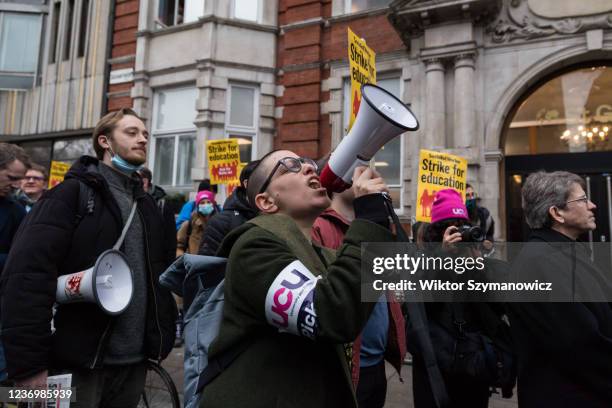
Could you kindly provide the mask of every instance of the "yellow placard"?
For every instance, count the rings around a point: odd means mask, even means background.
[[[436,193],[441,190],[451,188],[457,190],[465,201],[465,192],[467,180],[467,160],[461,157],[449,154],[426,150],[420,150],[416,211],[416,221],[431,222],[431,209]]]
[[[350,112],[349,125],[347,131],[350,130],[355,120],[361,101],[361,85],[368,83],[376,84],[375,52],[367,46],[365,40],[360,38],[348,27],[348,54],[351,78],[350,101]]]
[[[66,173],[67,173],[71,165],[68,163],[57,161],[52,161],[51,166],[49,178],[48,187],[50,189],[63,181]]]
[[[240,165],[240,156],[238,139],[221,139],[217,140],[211,140],[207,141],[207,159],[209,172],[209,176],[211,184],[224,184],[239,183]]]

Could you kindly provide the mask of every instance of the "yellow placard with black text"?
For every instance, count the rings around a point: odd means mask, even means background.
[[[416,220],[423,222],[431,222],[431,210],[436,193],[441,190],[451,188],[459,192],[464,200],[467,180],[467,160],[459,156],[427,150],[420,150],[416,210]]]
[[[65,175],[68,171],[70,167],[69,163],[58,161],[52,161],[49,176],[48,188],[51,189],[64,180]]]
[[[234,184],[239,183],[240,165],[240,156],[238,139],[232,138],[230,139],[225,139],[211,140],[207,141],[207,159],[209,172],[209,176],[211,184]]]
[[[350,112],[349,123],[347,131],[351,129],[357,115],[361,101],[361,85],[369,83],[376,84],[375,52],[371,48],[367,46],[365,41],[359,37],[348,27],[348,52],[350,73],[351,77],[350,100]]]

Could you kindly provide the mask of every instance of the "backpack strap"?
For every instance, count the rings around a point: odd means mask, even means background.
[[[438,365],[430,334],[425,306],[423,302],[414,301],[405,303],[409,318],[420,345],[422,356],[435,404],[439,408],[443,408],[449,406],[450,402],[445,383]],[[398,242],[410,242],[409,238],[405,232],[394,209],[390,197],[385,193],[385,203],[388,215],[390,216],[395,227]],[[407,324],[406,329],[409,329]]]
[[[77,213],[75,221],[75,225],[79,224],[85,216],[93,214],[95,205],[95,191],[89,186],[82,181],[78,181],[79,187],[79,191]]]

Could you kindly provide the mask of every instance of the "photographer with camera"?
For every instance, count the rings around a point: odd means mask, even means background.
[[[450,407],[487,408],[491,387],[502,387],[505,398],[511,396],[514,380],[509,343],[509,328],[503,321],[503,306],[484,303],[449,302],[425,303],[427,326],[438,366],[443,381]],[[436,193],[431,212],[431,221],[423,235],[425,253],[429,256],[454,257],[458,256],[475,258],[482,256],[480,250],[484,235],[479,227],[470,225],[467,210],[460,194],[451,188]],[[413,382],[414,404],[416,408],[437,407],[439,398],[432,390],[440,390],[440,384],[431,384],[425,362],[424,348],[417,333],[417,325],[412,323],[408,314],[407,331],[407,342],[409,350],[414,357],[413,370]],[[455,270],[427,271],[425,276],[456,281],[460,275]],[[467,246],[458,243],[474,243]],[[455,298],[454,292],[450,297]]]

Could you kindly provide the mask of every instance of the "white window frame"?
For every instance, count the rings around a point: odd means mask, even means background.
[[[357,12],[353,12],[351,11],[352,5],[352,1],[354,0],[344,0],[344,8],[345,14],[348,14],[359,13],[374,10],[378,10],[384,8],[388,8],[388,5],[383,7],[378,7],[361,10]],[[389,1],[390,5],[391,1]]]
[[[155,162],[157,145],[159,139],[170,138],[174,138],[173,166],[172,173],[172,185],[165,184],[160,186],[169,191],[192,191],[193,180],[187,184],[183,185],[177,185],[178,173],[178,165],[179,139],[186,136],[193,137],[197,143],[197,136],[195,123],[193,127],[165,130],[159,130],[155,128],[157,121],[157,113],[159,105],[159,100],[160,92],[168,90],[190,89],[193,87],[183,87],[160,89],[154,90],[154,100],[151,118],[151,130],[149,154],[148,156],[150,159],[148,163],[151,170],[154,175],[153,179],[155,180]]]
[[[244,19],[236,17],[236,0],[231,0],[231,15],[233,19],[236,19],[240,21],[247,21],[256,23],[260,23],[262,21],[263,17],[263,9],[262,0],[251,0],[252,1],[257,1],[257,15],[255,20],[252,20]]]
[[[254,160],[258,155],[257,149],[259,129],[259,88],[257,85],[240,83],[236,82],[231,82],[228,87],[228,93],[229,97],[226,98],[226,104],[225,137],[230,139],[230,136],[239,136],[250,137],[252,141],[251,154],[250,160]],[[230,124],[231,107],[232,89],[233,87],[241,88],[245,88],[254,90],[254,94],[253,101],[254,105],[253,110],[253,127],[234,125]]]
[[[404,215],[404,199],[405,187],[404,176],[405,154],[405,137],[406,131],[400,135],[400,158],[399,167],[400,171],[399,178],[399,184],[388,184],[389,187],[400,189],[400,202],[398,203],[394,202],[394,209],[398,215]],[[342,109],[341,113],[342,129],[343,134],[342,135],[341,140],[346,136],[345,131],[348,127],[348,122],[349,118],[346,112],[346,107],[350,107],[350,76],[343,77],[342,94]],[[399,94],[400,96],[404,94],[404,82],[402,78],[401,72],[395,71],[388,71],[386,72],[377,72],[377,82],[383,80],[396,79],[399,83]],[[404,103],[401,97],[400,100]],[[347,101],[347,95],[349,96]]]

